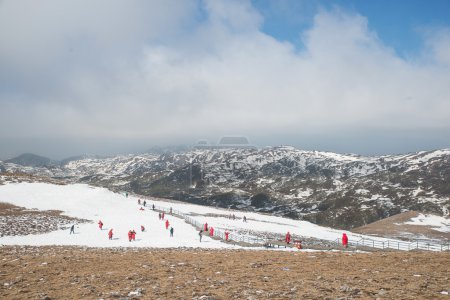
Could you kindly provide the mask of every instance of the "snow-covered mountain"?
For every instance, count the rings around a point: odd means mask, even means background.
[[[258,150],[252,149],[199,149],[177,153],[129,155],[104,158],[85,158],[69,160],[59,166],[39,167],[25,167],[10,163],[0,164],[8,172],[24,172],[42,176],[57,177],[140,194],[177,199],[193,203],[266,212],[293,218],[303,218],[317,223],[340,228],[350,228],[370,223],[406,210],[413,210],[448,215],[450,207],[450,149],[387,156],[369,157],[314,151],[304,151],[290,147],[271,147]]]

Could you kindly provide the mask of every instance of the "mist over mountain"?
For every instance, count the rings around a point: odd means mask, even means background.
[[[41,167],[53,165],[57,163],[46,157],[41,156],[30,153],[25,153],[23,154],[22,154],[17,157],[6,160],[5,159],[5,163],[11,163],[23,166],[36,167]]]

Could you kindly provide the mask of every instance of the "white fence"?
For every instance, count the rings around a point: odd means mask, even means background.
[[[356,241],[348,241],[349,246],[357,248],[368,248],[386,250],[392,249],[393,250],[409,251],[413,250],[432,251],[450,251],[450,241],[443,243],[433,243],[429,241],[423,241],[419,240],[411,242],[405,242],[394,240],[389,240],[381,241],[367,238],[363,238]],[[264,246],[268,241],[268,239],[261,238],[241,235],[229,232],[228,241],[233,241],[239,243],[243,243],[252,246]],[[175,215],[183,219],[188,223],[199,229],[203,229],[204,224],[201,223],[190,216],[180,211],[165,207],[158,206],[154,206],[154,209],[165,213]],[[225,240],[225,232],[219,229],[214,229],[214,235],[224,240]],[[337,246],[342,245],[340,238],[334,241]]]
[[[382,241],[364,238],[357,241],[349,241],[348,245],[356,248],[367,247],[376,249],[389,250],[389,249],[396,250],[400,250],[407,251],[414,250],[437,251],[450,251],[450,241],[443,243],[433,243],[429,241],[423,241],[419,240],[410,242],[405,242],[393,240],[388,240]],[[341,239],[337,239],[335,244],[341,245]]]

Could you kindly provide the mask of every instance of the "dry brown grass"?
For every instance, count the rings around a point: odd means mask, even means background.
[[[423,238],[445,240],[450,240],[450,233],[441,232],[434,230],[429,226],[401,224],[408,221],[412,218],[417,217],[421,212],[410,211],[393,216],[358,228],[352,229],[353,232],[364,234],[408,240],[411,239]]]
[[[141,293],[143,299],[337,299],[365,298],[410,299],[449,299],[440,292],[450,290],[449,253],[427,253],[415,252],[373,253],[311,252],[238,251],[187,249],[91,249],[71,247],[1,247],[0,252],[1,261],[0,276],[0,299],[123,299],[138,297],[131,292]]]

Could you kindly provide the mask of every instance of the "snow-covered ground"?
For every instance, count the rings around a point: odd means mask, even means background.
[[[445,218],[440,216],[424,214],[420,214],[416,217],[411,219],[403,224],[415,225],[428,226],[434,228],[432,229],[438,231],[443,232],[450,232],[450,219]]]
[[[16,236],[9,236],[0,238],[0,245],[77,245],[97,247],[191,247],[218,248],[238,248],[238,246],[212,239],[205,235],[200,243],[197,230],[183,219],[172,216],[166,216],[174,230],[174,237],[170,237],[164,225],[164,221],[159,220],[158,213],[150,209],[152,204],[161,207],[170,208],[188,215],[202,224],[206,222],[217,229],[228,230],[232,233],[237,233],[249,236],[259,236],[269,233],[283,235],[288,231],[294,235],[334,241],[342,236],[343,231],[320,226],[307,222],[254,213],[238,212],[190,204],[169,202],[161,200],[147,200],[147,206],[144,210],[140,210],[137,197],[133,196],[126,197],[103,188],[92,187],[84,184],[64,185],[55,185],[43,183],[21,183],[0,185],[0,202],[7,202],[18,206],[43,210],[62,210],[66,216],[87,219],[94,223],[78,224],[75,230],[76,234],[70,235],[68,228],[38,235]],[[356,241],[365,238],[383,241],[388,239],[371,237],[347,232],[350,241]],[[137,231],[136,241],[128,242],[127,233],[131,228]],[[109,240],[107,235],[110,228],[113,228],[114,240]],[[101,219],[104,224],[103,230],[98,229],[97,221]],[[223,217],[230,214],[235,214],[236,220]],[[142,233],[140,229],[141,224],[147,229]],[[247,219],[246,223],[241,220],[245,215]]]

